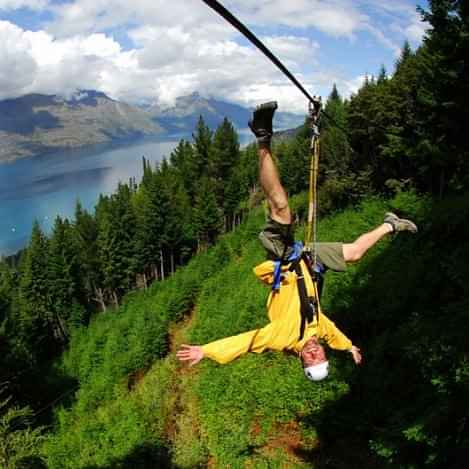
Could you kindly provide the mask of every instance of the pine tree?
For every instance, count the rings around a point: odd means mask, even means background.
[[[469,143],[466,137],[466,124],[469,120],[469,109],[467,105],[469,94],[469,70],[467,66],[467,52],[469,48],[469,15],[467,2],[463,0],[430,0],[429,11],[422,11],[423,19],[429,23],[431,28],[424,39],[419,93],[421,100],[423,117],[426,121],[425,146],[430,157],[427,163],[431,172],[428,176],[431,180],[430,184],[432,192],[441,196],[447,189],[461,191],[469,186]]]
[[[406,40],[401,50],[401,53],[399,57],[396,62],[395,66],[396,72],[398,72],[401,66],[405,64],[408,59],[414,55],[411,48],[410,43]]]
[[[0,259],[0,354],[3,358],[0,362],[0,382],[2,378],[9,375],[10,364],[8,358],[11,350],[10,341],[10,336],[8,328],[8,323],[11,318],[12,306],[14,291],[14,284],[12,275],[7,264]]]
[[[221,232],[223,220],[221,211],[218,206],[214,189],[208,177],[204,177],[201,181],[199,190],[196,196],[196,200],[194,210],[194,227],[197,237],[198,251],[205,250],[210,244],[214,242],[218,234]]]
[[[212,145],[212,133],[204,121],[203,117],[200,115],[195,133],[193,135],[194,144],[195,178],[198,180],[204,175],[208,174],[209,163],[211,159]]]
[[[287,192],[292,195],[308,189],[309,183],[310,149],[311,131],[307,121],[298,132],[293,140],[281,143],[273,149],[277,157],[279,169],[282,182]]]
[[[191,144],[185,140],[181,140],[170,156],[170,161],[171,165],[176,171],[176,177],[180,180],[192,202],[194,201],[196,189],[199,177],[196,152]]]
[[[338,207],[344,206],[354,198],[354,193],[353,182],[355,178],[351,162],[352,153],[347,138],[347,111],[346,104],[342,99],[335,85],[335,83],[325,106],[325,113],[331,119],[325,119],[325,123],[322,128],[320,164],[319,168],[320,172],[320,177],[319,182],[323,185],[321,205],[323,209],[328,207],[332,204]]]
[[[72,228],[68,220],[63,220],[57,215],[50,241],[49,258],[49,274],[51,307],[53,312],[60,327],[60,331],[63,342],[68,339],[70,329],[81,325],[85,322],[84,308],[80,306],[80,282],[79,251],[77,241]]]
[[[11,306],[12,298],[13,282],[12,275],[8,266],[3,260],[0,260],[0,334],[3,327],[9,315]]]
[[[257,148],[256,144],[250,144],[240,152],[240,161],[237,169],[236,170],[237,177],[239,178],[240,190],[239,198],[241,203],[246,199],[248,206],[255,205],[255,200],[259,192],[258,185],[258,177]]]
[[[131,201],[132,192],[128,185],[120,183],[116,192],[109,198],[102,197],[97,207],[98,219],[98,243],[99,253],[103,275],[103,284],[113,302],[117,306],[122,295],[131,288],[135,281],[136,270],[135,235],[136,220]]]
[[[210,154],[209,168],[208,175],[211,177],[217,200],[218,206],[223,209],[225,231],[232,223],[234,212],[239,203],[238,196],[236,192],[236,185],[240,183],[235,172],[240,159],[239,143],[237,134],[232,124],[225,118],[216,131],[213,138],[212,150]]]
[[[20,269],[20,277],[18,303],[19,301],[19,341],[20,345],[28,355],[30,364],[51,356],[56,350],[55,344],[59,326],[55,321],[51,312],[50,295],[50,287],[48,275],[48,242],[36,220],[33,225],[30,243],[24,254]]]
[[[98,233],[97,219],[90,214],[77,201],[75,212],[75,217],[73,234],[75,238],[74,242],[78,250],[79,274],[81,282],[81,293],[83,297],[80,301],[81,304],[86,304],[90,306],[95,302],[99,304],[101,310],[105,311],[106,307],[102,286],[103,282],[103,278],[100,266],[97,241]]]
[[[134,198],[134,204],[137,223],[137,227],[135,235],[135,258],[137,262],[137,269],[143,276],[144,284],[147,285],[148,275],[158,279],[158,268],[161,276],[165,275],[163,246],[167,246],[167,238],[168,229],[166,226],[166,221],[170,210],[169,206],[171,194],[164,190],[164,180],[166,176],[161,173],[161,169],[157,169],[152,175],[145,186],[141,186]],[[168,167],[165,163],[164,168]]]
[[[160,168],[159,178],[161,195],[160,196],[160,215],[163,225],[162,230],[162,249],[171,272],[174,272],[176,263],[181,262],[194,250],[194,236],[192,224],[192,206],[188,195],[181,181],[178,177],[178,173],[176,169],[163,162]]]
[[[379,85],[385,82],[388,78],[386,69],[384,65],[385,64],[382,64],[380,69],[377,80],[377,84]]]

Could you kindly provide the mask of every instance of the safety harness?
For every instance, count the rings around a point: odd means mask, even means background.
[[[326,270],[318,258],[314,264],[310,252],[304,249],[302,243],[297,241],[290,247],[294,248],[287,258],[286,253],[288,246],[286,245],[281,259],[274,261],[274,276],[272,288],[273,294],[279,293],[281,287],[282,277],[282,266],[289,265],[288,272],[295,272],[297,279],[297,285],[300,302],[300,311],[301,319],[299,335],[299,340],[303,340],[305,328],[307,324],[313,322],[315,318],[318,324],[319,320],[320,305],[319,300],[323,283],[323,275]],[[313,295],[309,295],[307,289],[303,269],[305,265],[313,283]]]

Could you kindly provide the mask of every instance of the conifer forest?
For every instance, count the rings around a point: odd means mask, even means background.
[[[388,210],[416,221],[418,235],[390,237],[344,274],[327,273],[322,308],[361,348],[365,362],[359,367],[332,350],[330,378],[316,384],[306,383],[297,357],[277,352],[248,354],[225,366],[208,360],[193,368],[179,364],[174,353],[182,343],[202,344],[265,325],[268,289],[255,279],[252,269],[266,258],[257,236],[265,220],[265,207],[258,177],[256,144],[241,148],[237,132],[227,118],[212,131],[200,117],[191,139],[182,139],[172,153],[155,167],[142,154],[143,179],[122,181],[113,194],[100,196],[93,211],[85,210],[78,200],[73,219],[56,218],[52,233],[47,236],[36,222],[26,249],[0,260],[0,467],[10,468],[151,468],[240,467],[388,468],[461,468],[467,465],[469,450],[469,142],[466,133],[469,116],[469,4],[462,0],[439,0],[420,12],[430,28],[417,51],[405,43],[393,70],[379,69],[347,100],[333,84],[323,107],[330,119],[322,118],[319,175],[319,241],[350,241],[380,223]],[[311,131],[307,121],[294,132],[273,137],[273,152],[298,222],[296,237],[302,240],[307,211]]]

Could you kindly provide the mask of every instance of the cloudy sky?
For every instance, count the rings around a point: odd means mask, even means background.
[[[79,88],[101,90],[114,98],[134,103],[143,102],[171,105],[176,97],[198,91],[202,94],[250,106],[267,99],[278,99],[283,111],[302,112],[307,108],[304,97],[270,62],[200,0],[0,0],[0,100],[33,92],[69,95]],[[376,74],[383,63],[390,72],[406,38],[414,48],[420,44],[426,28],[416,10],[416,0],[221,0],[222,4],[247,25],[284,62],[311,93],[327,96],[334,82],[338,84],[339,91],[346,96],[357,89],[366,74]],[[419,5],[427,7],[426,0],[420,0]]]

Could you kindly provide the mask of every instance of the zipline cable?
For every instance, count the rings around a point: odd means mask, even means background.
[[[311,104],[317,102],[317,98],[312,97],[295,77],[271,51],[267,47],[263,42],[259,39],[240,21],[228,10],[216,0],[202,0],[203,2],[214,10],[242,34],[268,58],[287,76],[308,99]],[[322,114],[347,136],[347,133],[343,127],[338,124],[334,118],[322,110]]]
[[[201,0],[214,10],[240,32],[252,43],[259,49],[293,82],[308,99],[311,103],[315,101],[313,97],[309,94],[301,84],[294,76],[271,51],[266,47],[264,43],[255,36],[252,32],[221,4],[215,0]]]

